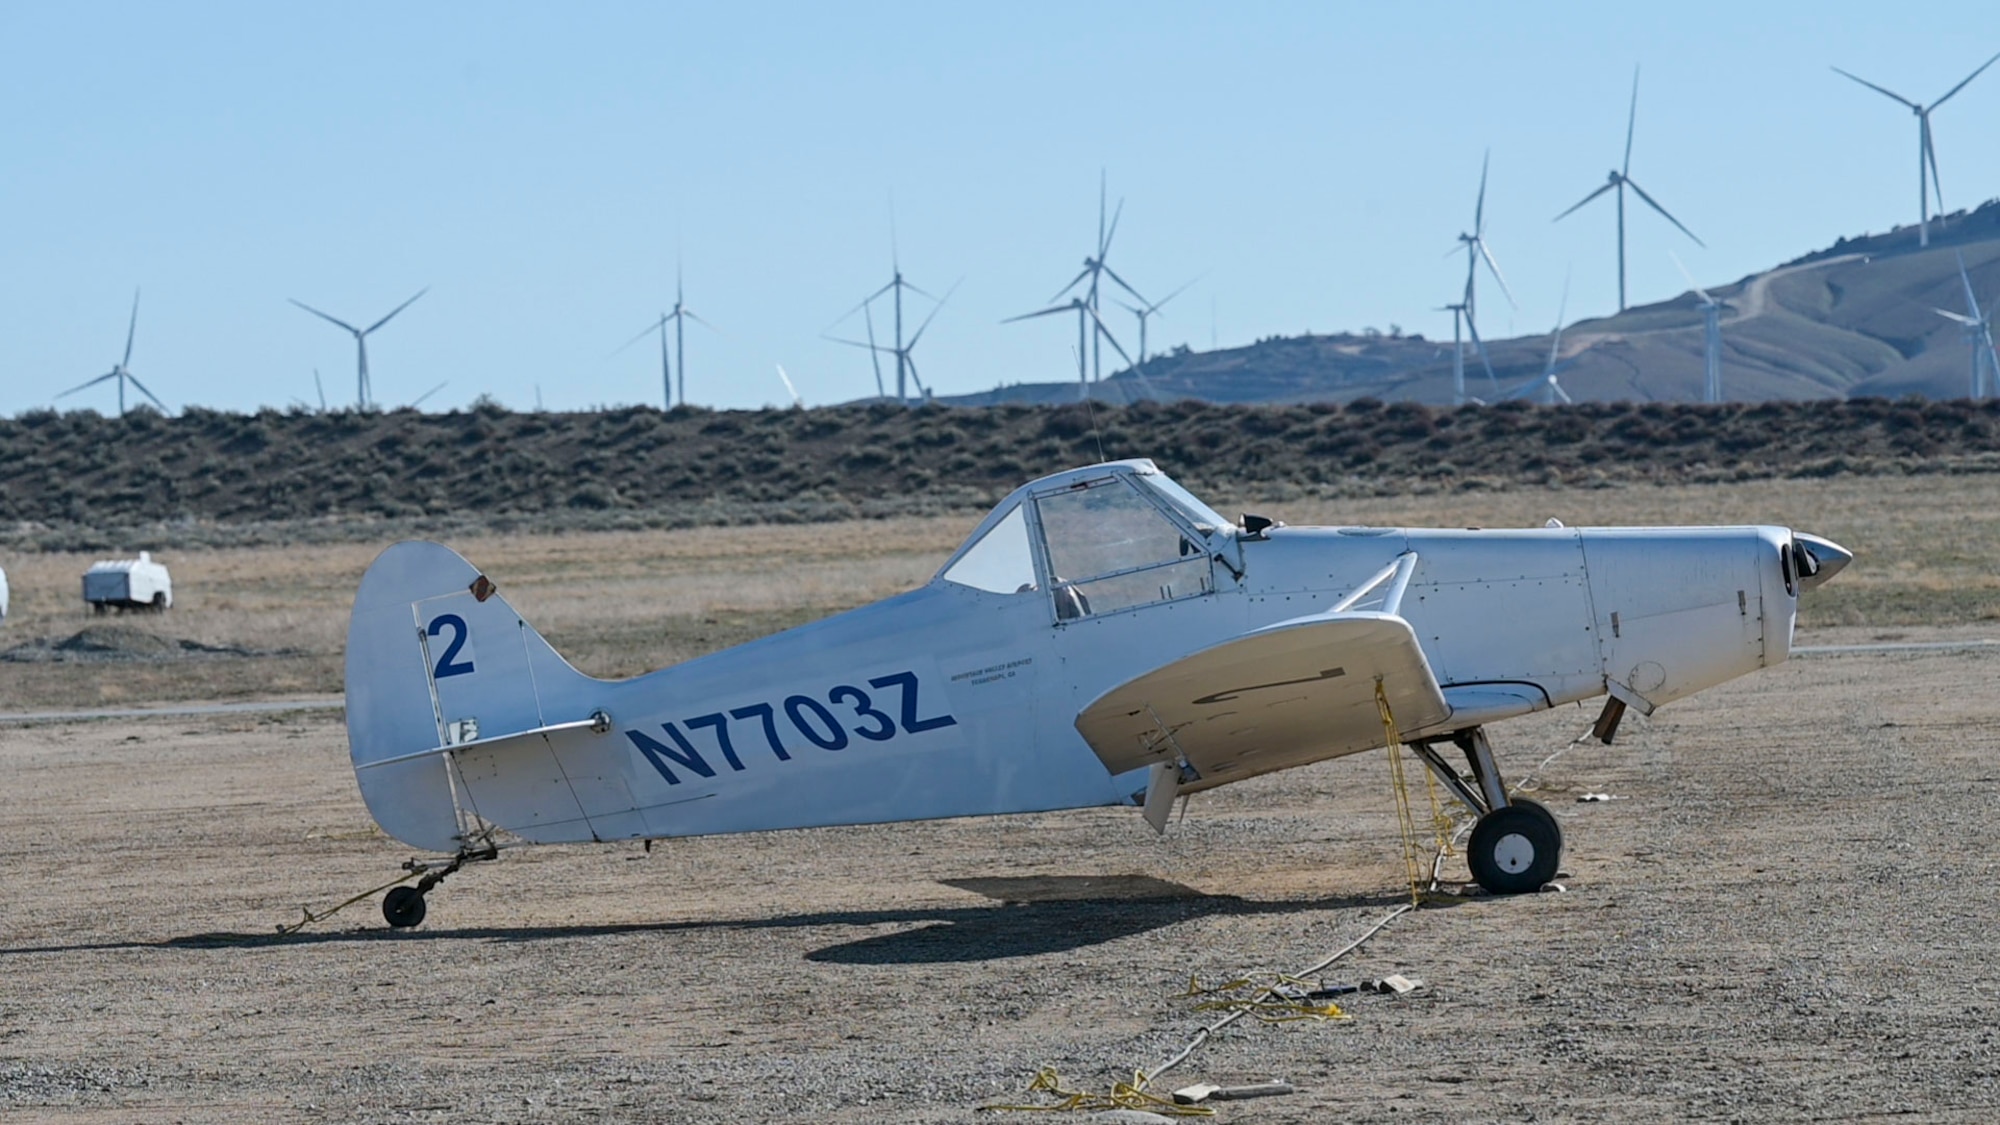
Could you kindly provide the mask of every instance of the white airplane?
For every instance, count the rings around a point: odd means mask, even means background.
[[[1134,805],[1160,831],[1176,798],[1248,778],[1385,745],[1377,685],[1405,741],[1479,818],[1468,842],[1472,877],[1495,894],[1536,890],[1557,872],[1561,832],[1545,808],[1509,795],[1484,731],[1489,723],[1608,695],[1593,733],[1608,744],[1626,707],[1643,712],[1788,657],[1800,592],[1832,578],[1853,556],[1828,540],[1775,527],[1444,529],[1286,527],[1259,517],[1227,521],[1144,459],[1063,471],[1022,486],[996,507],[927,585],[889,599],[624,682],[579,674],[457,553],[431,542],[399,542],[373,562],[357,592],[346,650],[346,718],[358,786],[376,823],[403,843],[450,857],[405,865],[424,877],[385,896],[384,919],[400,928],[424,919],[424,894],[461,865],[518,844],[603,842],[1117,805]],[[1445,746],[1462,750],[1469,773],[1446,762]]]

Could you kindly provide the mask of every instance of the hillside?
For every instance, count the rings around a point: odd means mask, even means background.
[[[1374,401],[1256,408],[1195,403],[987,408],[873,406],[750,412],[636,408],[593,414],[514,414],[493,406],[443,414],[270,411],[245,416],[193,409],[172,419],[141,410],[122,419],[42,410],[0,422],[0,537],[14,544],[131,547],[215,537],[209,529],[277,521],[326,525],[318,532],[291,525],[285,538],[383,533],[335,528],[334,524],[394,519],[417,531],[445,522],[493,527],[674,526],[808,520],[982,506],[1038,474],[1106,458],[1145,456],[1222,501],[1249,495],[1347,495],[1534,486],[1603,486],[1620,482],[1773,479],[1843,473],[2000,472],[2000,402],[1927,402],[1911,398],[1704,406],[1618,403],[1553,408],[1517,403],[1451,408]]]
[[[1722,321],[1724,391],[1731,401],[1795,400],[1916,394],[1941,400],[1969,394],[1969,353],[1959,326],[1932,312],[1934,306],[1961,313],[1964,303],[1955,254],[1962,253],[1984,308],[2000,302],[2000,200],[1946,217],[1927,250],[1919,250],[1914,226],[1848,240],[1707,292],[1727,305]],[[1264,340],[1248,347],[1161,355],[1097,384],[1094,396],[1110,402],[1191,398],[1217,403],[1346,401],[1364,396],[1390,401],[1451,402],[1451,342],[1338,334]],[[1570,325],[1563,334],[1561,384],[1578,401],[1699,401],[1703,383],[1704,335],[1698,301],[1691,291],[1666,301]],[[1542,373],[1552,338],[1542,335],[1487,341],[1500,389],[1510,389]],[[1076,382],[1018,385],[945,400],[960,405],[1077,401]],[[1467,393],[1492,398],[1496,392],[1469,355]]]

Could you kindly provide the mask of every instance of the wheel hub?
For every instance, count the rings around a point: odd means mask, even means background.
[[[1511,874],[1517,874],[1528,869],[1533,864],[1535,857],[1534,843],[1519,833],[1508,833],[1495,842],[1493,849],[1493,857],[1497,866]]]

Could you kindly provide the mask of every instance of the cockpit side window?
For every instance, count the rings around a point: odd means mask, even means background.
[[[942,575],[944,580],[990,592],[1008,594],[1032,592],[1038,588],[1023,507],[1018,505],[965,551]]]
[[[1151,603],[1207,594],[1212,589],[1208,552],[1126,477],[1111,477],[1040,496],[1036,501],[1058,620],[1068,620]]]

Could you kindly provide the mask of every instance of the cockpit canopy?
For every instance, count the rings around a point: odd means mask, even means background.
[[[1097,464],[1046,477],[1017,489],[986,518],[939,573],[937,579],[997,594],[1041,594],[1051,599],[1057,620],[1072,620],[1213,591],[1210,538],[1233,531],[1232,525],[1144,459]]]

